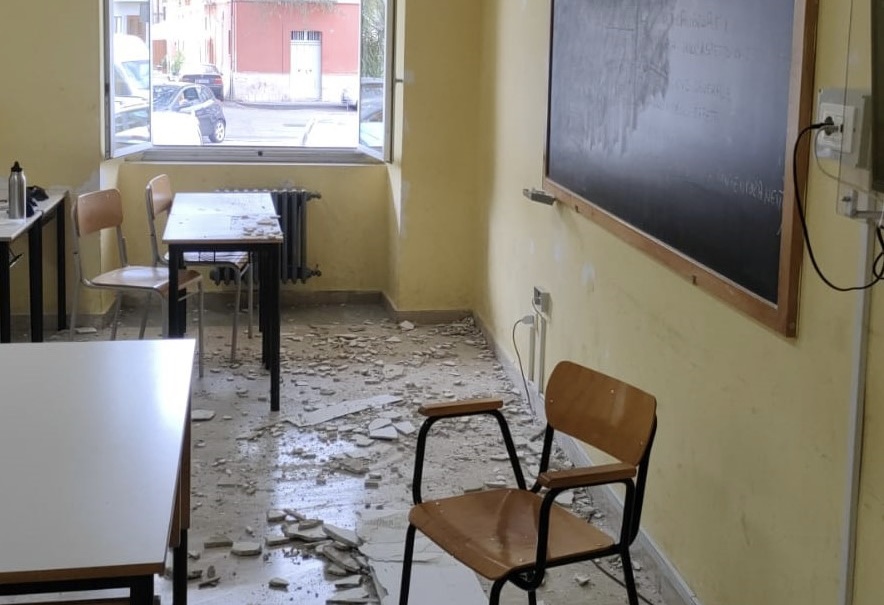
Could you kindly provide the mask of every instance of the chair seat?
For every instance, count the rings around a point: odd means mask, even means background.
[[[516,489],[497,489],[466,494],[454,497],[429,501],[414,506],[409,513],[409,521],[443,549],[487,579],[496,580],[512,572],[531,568],[535,562],[538,519],[542,498],[532,492]],[[605,550],[614,544],[614,540],[607,534],[559,506],[553,506],[551,510],[548,563],[553,563]]]
[[[155,267],[130,265],[102,273],[91,280],[92,284],[99,287],[129,290],[142,290],[149,289],[163,295],[168,292],[169,284],[169,270],[165,267]],[[197,283],[202,277],[196,270],[179,270],[179,287],[185,289]]]
[[[183,256],[184,263],[188,265],[227,265],[236,266],[241,272],[249,263],[249,253],[242,251],[225,251],[213,252],[209,251],[207,252],[185,252]],[[163,256],[168,265],[168,252]]]

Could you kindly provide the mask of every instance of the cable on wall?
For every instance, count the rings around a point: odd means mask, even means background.
[[[797,208],[801,225],[809,256],[814,269],[820,278],[829,288],[841,292],[863,290],[874,286],[884,278],[884,236],[882,232],[883,222],[879,220],[875,229],[875,235],[881,250],[875,257],[872,264],[873,279],[864,285],[842,287],[835,284],[824,274],[817,261],[810,238],[804,210],[801,199],[801,193],[798,180],[797,159],[799,146],[804,136],[813,131],[823,129],[829,129],[834,126],[830,118],[828,121],[810,124],[801,130],[795,140],[792,157],[792,174]]]

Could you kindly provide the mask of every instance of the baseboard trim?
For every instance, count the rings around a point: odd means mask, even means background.
[[[642,528],[631,549],[656,581],[658,590],[666,605],[702,605],[687,583],[650,536]],[[498,344],[480,316],[474,314],[474,320],[512,382],[522,390],[523,385],[521,370]],[[602,509],[605,515],[616,520],[622,517],[622,503],[616,493],[610,486],[591,489],[594,501]],[[581,443],[567,435],[559,435],[557,442],[569,460],[576,466],[592,465],[593,461]],[[529,402],[535,414],[541,421],[545,422],[543,399],[535,384],[528,381]]]
[[[280,289],[280,304],[287,307],[337,305],[382,305],[395,322],[408,321],[416,324],[429,325],[453,322],[472,316],[472,311],[462,309],[440,310],[399,310],[384,292],[375,290],[342,290],[338,291],[285,288]],[[109,326],[113,314],[111,306],[105,313],[80,314],[78,318],[78,327],[92,327],[99,329]],[[223,299],[225,305],[236,295],[233,289],[228,288],[224,290],[213,290],[204,292],[206,309],[221,303],[217,302]],[[23,332],[29,329],[29,314],[13,314],[11,323],[13,332]],[[134,309],[143,304],[143,298],[124,295],[123,309]],[[53,313],[44,315],[44,326],[47,331],[56,331],[57,316]],[[242,302],[245,304],[245,294]]]
[[[404,311],[398,309],[385,293],[379,293],[382,298],[383,303],[387,312],[396,322],[409,321],[416,324],[429,325],[459,321],[473,315],[470,310],[457,309],[445,310],[424,310]]]

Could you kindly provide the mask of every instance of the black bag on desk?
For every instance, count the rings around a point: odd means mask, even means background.
[[[26,216],[29,217],[33,215],[36,209],[36,202],[48,199],[48,196],[46,192],[42,187],[36,186],[28,186],[26,189]]]

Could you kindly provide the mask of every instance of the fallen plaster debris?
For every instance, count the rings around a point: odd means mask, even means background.
[[[315,527],[301,531],[298,526],[293,524],[286,526],[283,530],[284,534],[289,538],[299,540],[306,542],[318,542],[326,539],[327,537],[321,527]]]
[[[285,544],[291,543],[291,539],[287,536],[283,535],[268,535],[264,537],[265,541],[265,545],[269,547],[279,546]]]
[[[201,588],[213,587],[217,586],[220,580],[220,576],[215,576],[202,581],[198,583],[198,588],[203,589]]]
[[[400,433],[405,436],[413,434],[417,429],[411,421],[405,420],[407,421],[397,422],[393,424],[394,428]]]
[[[323,521],[320,519],[307,519],[303,518],[298,520],[298,529],[303,531],[323,526]]]
[[[384,427],[390,426],[392,424],[392,420],[388,418],[383,417],[379,417],[371,421],[368,426],[368,430],[369,432],[380,429]]]
[[[379,407],[403,401],[401,397],[390,395],[380,395],[363,399],[345,401],[305,414],[299,414],[294,417],[288,417],[284,420],[300,428],[324,423],[333,419],[359,412],[372,407]]]
[[[191,412],[191,420],[194,422],[207,421],[211,420],[215,417],[216,413],[214,410],[202,409],[193,409]]]
[[[268,582],[269,587],[277,589],[287,589],[289,585],[289,581],[283,578],[277,577],[272,577]]]
[[[212,570],[205,585],[214,586],[223,576],[222,599],[229,593],[235,602],[293,603],[374,603],[397,604],[406,516],[414,452],[414,439],[420,419],[414,411],[420,402],[498,396],[512,403],[510,390],[498,387],[503,377],[501,365],[471,368],[472,358],[495,360],[481,336],[475,339],[478,357],[458,343],[435,342],[435,334],[474,333],[470,323],[425,328],[391,337],[397,323],[387,322],[386,333],[366,334],[350,327],[311,327],[309,336],[288,338],[305,344],[303,349],[292,344],[282,355],[286,416],[248,414],[246,406],[260,400],[254,389],[236,389],[247,380],[266,378],[266,373],[237,370],[236,377],[212,376],[225,392],[220,397],[207,388],[196,394],[195,402],[233,418],[230,424],[211,423],[195,430],[208,432],[196,440],[194,459],[195,491],[206,536],[251,540],[262,542],[261,556],[240,558],[227,551],[205,550],[202,557],[220,568],[220,577]],[[457,562],[446,567],[446,556],[428,540],[418,535],[415,547],[411,602],[423,605],[486,605],[487,599],[474,575]],[[500,441],[496,426],[471,421],[448,423],[442,432],[456,444],[439,476],[427,475],[430,480],[442,478],[448,487],[484,489],[484,481],[511,477],[506,455],[478,472],[458,470],[503,448],[486,446],[485,436]],[[525,467],[536,465],[534,414],[520,414],[514,405],[507,415]],[[362,543],[357,549],[323,530],[321,518],[352,528],[353,518],[340,514],[342,505],[357,516],[355,536]],[[300,581],[302,572],[324,571],[322,591]],[[370,439],[370,431],[390,427],[398,433],[397,441]],[[369,378],[377,380],[387,394],[375,397],[363,386]],[[247,522],[257,529],[255,539],[239,533]],[[378,527],[371,517],[391,515],[389,524]],[[281,506],[287,501],[298,502],[306,514]],[[229,351],[219,345],[214,357],[225,362]],[[568,590],[582,591],[569,575],[565,577]],[[478,445],[480,452],[467,454],[461,445]],[[288,589],[271,585],[274,579],[291,583]],[[216,489],[219,482],[238,489]],[[372,447],[355,447],[357,438]],[[225,439],[235,447],[218,448]],[[298,533],[313,535],[307,542]],[[584,507],[588,517],[596,510]]]
[[[224,548],[233,546],[233,541],[228,537],[224,535],[214,535],[205,540],[203,544],[203,548]]]
[[[361,571],[361,566],[357,560],[347,552],[339,550],[334,544],[325,544],[317,547],[316,552],[324,557],[334,564],[351,573],[355,573]]]
[[[354,588],[362,585],[362,576],[358,575],[352,575],[341,579],[334,582],[335,587],[338,589]]]
[[[330,538],[335,541],[350,547],[357,547],[362,543],[355,531],[350,530],[332,525],[324,524],[323,529],[324,533]]]
[[[235,542],[232,546],[231,553],[238,556],[257,556],[261,554],[262,550],[262,545],[258,542],[252,542],[242,541],[240,542]]]
[[[326,599],[326,603],[331,604],[342,604],[365,603],[371,602],[368,591],[365,588],[359,587],[339,591]]]
[[[386,426],[370,431],[369,436],[372,439],[393,441],[398,439],[399,433],[395,427],[391,426]]]

